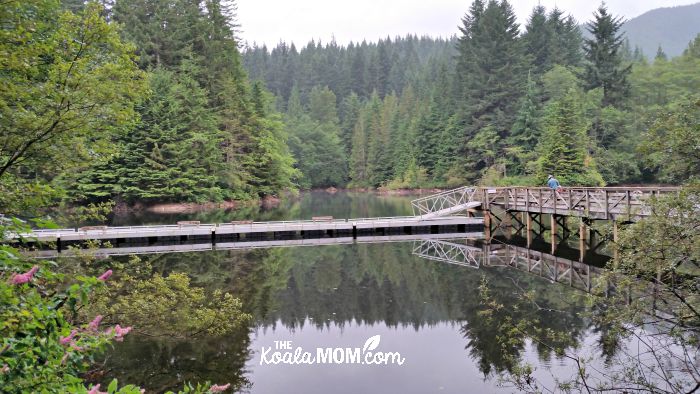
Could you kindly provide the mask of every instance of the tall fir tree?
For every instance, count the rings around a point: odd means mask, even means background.
[[[459,82],[463,83],[462,104],[464,135],[462,155],[464,175],[469,179],[475,180],[490,163],[480,156],[471,144],[481,130],[488,128],[495,141],[496,149],[500,150],[503,139],[507,137],[514,121],[519,100],[523,93],[527,65],[522,55],[522,44],[515,15],[511,6],[506,0],[501,1],[491,0],[481,12],[483,4],[478,0],[472,4],[471,12],[463,20],[464,25],[460,29],[464,35],[460,38],[458,67]]]
[[[531,61],[531,71],[538,75],[540,75],[547,71],[551,65],[550,42],[552,39],[552,31],[548,23],[545,6],[538,5],[533,10],[528,20],[523,37],[524,45],[524,55],[530,57]]]
[[[540,156],[537,175],[540,182],[545,182],[548,174],[554,175],[563,185],[579,185],[600,186],[604,183],[602,178],[595,168],[592,160],[588,155],[588,144],[586,134],[588,123],[584,116],[582,99],[580,93],[572,86],[562,98],[551,101],[546,107],[543,121],[544,125],[544,131],[538,149]]]
[[[620,30],[624,22],[621,17],[615,17],[609,13],[604,3],[599,6],[594,15],[594,20],[587,24],[587,28],[592,37],[584,40],[584,49],[586,61],[584,76],[585,85],[588,90],[598,88],[603,88],[603,105],[622,106],[630,91],[630,85],[627,78],[631,70],[631,65],[624,65],[620,51],[624,38]]]

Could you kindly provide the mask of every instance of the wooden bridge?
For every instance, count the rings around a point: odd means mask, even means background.
[[[490,210],[494,206],[511,211],[581,217],[593,220],[636,220],[652,214],[646,202],[653,197],[658,197],[678,192],[681,188],[673,187],[605,187],[601,188],[585,187],[564,188],[558,191],[542,187],[531,188],[527,187],[504,187],[500,188],[482,188],[477,193],[478,197],[483,203],[483,209]]]
[[[437,233],[441,227],[456,226],[458,231],[466,231],[467,227],[480,229],[485,224],[489,232],[491,227],[490,215],[479,217],[470,217],[472,212],[479,209],[489,211],[497,207],[509,213],[523,212],[523,220],[529,228],[535,215],[551,214],[552,229],[556,230],[557,217],[579,217],[590,220],[601,219],[615,219],[635,220],[651,214],[646,203],[650,198],[677,192],[679,188],[569,188],[557,191],[547,188],[506,187],[494,188],[461,187],[411,201],[415,216],[341,219],[323,216],[307,220],[267,222],[239,221],[226,223],[202,224],[196,221],[179,222],[174,225],[132,226],[125,227],[89,226],[73,229],[32,230],[31,232],[6,236],[6,241],[55,242],[60,251],[62,242],[78,242],[90,240],[113,240],[117,244],[134,240],[151,244],[162,241],[210,240],[211,243],[236,241],[241,238],[269,234],[274,236],[310,238],[351,236],[355,238],[360,234],[411,234],[415,231]],[[467,216],[456,216],[461,212],[467,212]]]

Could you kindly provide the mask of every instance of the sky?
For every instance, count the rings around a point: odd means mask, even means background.
[[[334,38],[338,44],[345,45],[350,42],[376,41],[380,38],[404,36],[410,33],[438,37],[448,37],[457,33],[460,22],[471,4],[470,0],[276,0],[237,0],[237,19],[241,27],[238,35],[243,43],[274,46],[280,41],[293,42],[300,48],[313,39],[325,43]],[[588,21],[600,2],[595,0],[510,0],[520,24],[524,25],[533,7],[540,3],[549,10],[556,6],[573,16],[580,22]],[[612,13],[630,19],[652,9],[697,3],[698,0],[608,0],[606,4]]]

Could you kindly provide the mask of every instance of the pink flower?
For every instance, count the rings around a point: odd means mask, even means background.
[[[82,347],[80,347],[75,344],[76,343],[71,343],[71,348],[77,351],[82,351],[85,349]]]
[[[102,274],[102,275],[98,277],[98,280],[102,281],[106,281],[112,274],[114,272],[110,269],[106,271]]]
[[[129,333],[132,329],[132,327],[127,327],[123,328],[118,324],[114,327],[113,332],[115,336],[115,340],[119,342],[123,341],[123,336]]]
[[[75,331],[74,329],[70,334],[69,336],[63,337],[60,338],[59,343],[62,345],[67,345],[71,343],[74,337],[77,333],[76,329]]]
[[[10,282],[12,284],[23,284],[28,282],[32,279],[34,274],[38,271],[39,268],[38,265],[34,265],[29,271],[23,274],[16,274],[11,277]]]
[[[215,384],[209,388],[209,391],[214,393],[223,392],[229,388],[230,387],[230,383],[227,383],[227,384],[219,386],[220,385]]]
[[[88,392],[88,394],[109,394],[106,392],[99,391],[100,385],[101,384],[97,384],[91,388]]]
[[[88,325],[88,329],[92,331],[97,331],[99,325],[103,317],[101,315],[97,315]]]

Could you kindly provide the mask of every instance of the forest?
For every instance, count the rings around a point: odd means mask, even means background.
[[[550,172],[569,185],[604,185],[654,183],[676,183],[685,180],[664,174],[647,150],[658,118],[683,108],[693,108],[700,85],[699,37],[689,44],[683,55],[669,60],[661,47],[651,63],[639,48],[632,48],[621,31],[624,17],[611,15],[603,5],[582,25],[563,10],[535,6],[524,28],[519,27],[508,1],[476,1],[464,16],[458,34],[448,40],[411,36],[339,46],[333,42],[323,44],[312,41],[300,49],[282,42],[272,49],[255,45],[243,51],[243,63],[251,78],[263,81],[276,98],[277,109],[284,114],[291,150],[301,171],[300,187],[336,186],[405,188],[447,187],[478,183],[489,185],[541,185]]]
[[[602,3],[589,21],[576,21],[563,10],[535,6],[524,27],[519,26],[508,0],[474,0],[450,39],[409,36],[346,44],[310,42],[301,48],[281,42],[275,48],[243,44],[238,40],[235,3],[216,0],[119,0],[95,2],[34,0],[5,6],[2,15],[15,28],[2,30],[6,88],[1,95],[5,144],[0,152],[0,175],[4,207],[12,205],[11,196],[31,190],[36,198],[77,204],[111,201],[134,203],[246,200],[276,196],[287,190],[334,187],[391,189],[449,187],[465,185],[540,185],[552,173],[565,185],[678,184],[698,172],[693,163],[680,170],[667,168],[672,159],[698,155],[683,142],[697,135],[698,97],[700,86],[700,36],[690,43],[682,55],[669,60],[660,46],[652,62],[637,48],[632,49],[621,30],[623,17],[610,14]],[[43,65],[36,57],[54,59]],[[24,44],[36,43],[31,51]]]

